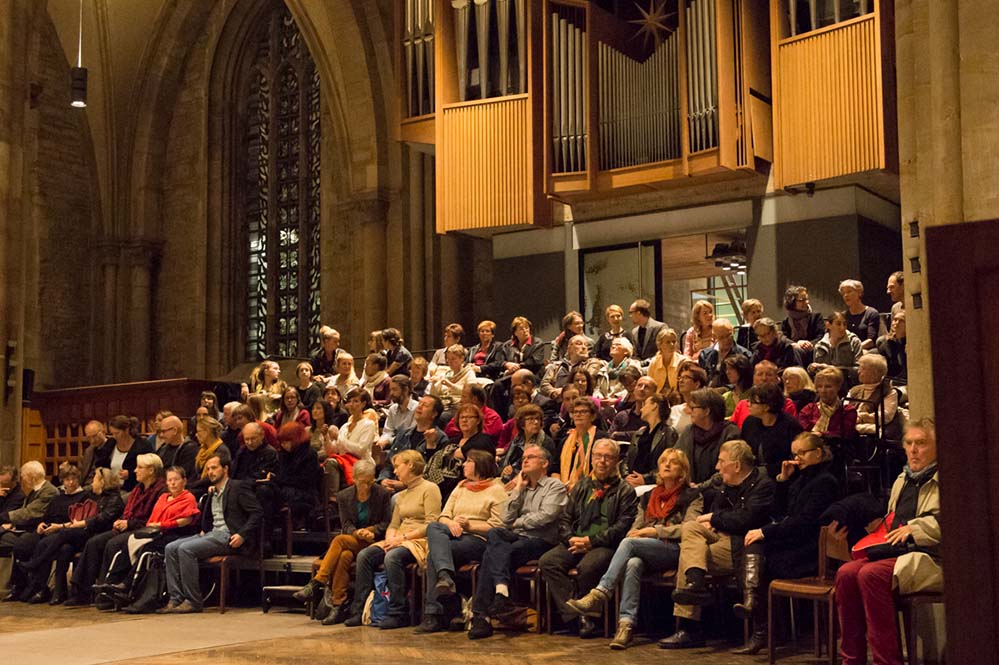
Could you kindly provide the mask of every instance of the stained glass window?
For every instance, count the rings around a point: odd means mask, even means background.
[[[244,150],[240,188],[239,225],[244,231],[242,238],[246,254],[247,333],[245,354],[251,361],[271,355],[304,356],[317,352],[320,321],[320,153],[321,123],[319,74],[294,21],[284,4],[277,4],[269,16],[262,20],[250,46],[254,50],[240,110]]]

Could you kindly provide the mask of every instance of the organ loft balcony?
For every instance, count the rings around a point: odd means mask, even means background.
[[[810,61],[859,46],[853,34],[827,53],[810,45],[824,35],[798,36],[800,15],[824,15],[826,5],[846,6],[840,18],[856,15],[855,25],[880,21],[878,0],[771,0],[770,7],[759,0],[598,0],[397,0],[400,139],[435,153],[437,231],[490,232],[551,224],[553,205],[611,201],[630,194],[663,190],[667,199],[694,185],[716,186],[720,192],[736,183],[764,192],[772,167],[779,187],[891,166],[891,151],[884,151],[884,116],[870,117],[879,107],[883,78],[866,75],[875,66],[863,58],[865,76],[855,81],[852,67],[862,65],[852,56],[839,66]],[[864,110],[863,131],[850,133],[842,118],[832,123],[833,110],[807,107],[822,102],[841,114],[851,113],[850,102],[829,96],[850,94]],[[839,85],[831,90],[807,78],[810,71],[830,76],[838,66]],[[822,128],[831,128],[837,138],[854,143],[830,149]],[[873,150],[866,162],[852,157]]]

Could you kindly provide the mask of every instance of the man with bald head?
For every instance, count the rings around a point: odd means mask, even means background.
[[[642,427],[644,423],[641,419],[641,410],[647,398],[656,393],[657,387],[655,380],[648,376],[643,376],[637,379],[631,394],[632,399],[629,401],[625,400],[620,403],[618,412],[613,419],[610,429],[610,433],[625,432],[629,433],[636,431]]]
[[[243,425],[240,435],[244,445],[237,450],[229,467],[229,477],[235,480],[246,481],[254,485],[256,497],[261,506],[265,528],[273,523],[277,508],[277,496],[275,486],[268,480],[269,474],[277,473],[278,455],[276,449],[266,443],[265,429],[255,420]],[[264,541],[265,553],[270,549],[269,539]]]
[[[88,445],[83,454],[80,466],[83,486],[89,485],[92,481],[96,465],[95,460],[101,458],[97,451],[115,445],[113,440],[109,439],[106,434],[105,424],[95,420],[91,420],[84,426],[84,435]],[[102,457],[110,458],[111,453],[104,450],[107,454]]]
[[[525,386],[530,392],[531,398],[529,402],[541,408],[544,416],[543,429],[547,431],[549,425],[557,420],[559,413],[559,407],[558,403],[542,394],[537,387],[538,381],[536,375],[528,369],[518,369],[511,376],[511,394],[516,386]],[[513,417],[514,413],[510,413],[508,417]]]
[[[161,421],[157,435],[158,446],[156,453],[162,460],[164,469],[176,466],[184,468],[187,478],[195,478],[195,461],[199,445],[186,436],[182,421],[176,416],[168,416]]]
[[[751,356],[751,352],[735,342],[733,325],[729,320],[722,318],[713,320],[712,329],[713,344],[701,351],[697,359],[698,364],[708,373],[709,387],[719,387],[728,383],[723,366],[724,359],[736,355]]]

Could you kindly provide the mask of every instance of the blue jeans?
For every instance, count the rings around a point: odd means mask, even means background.
[[[495,589],[498,584],[509,585],[512,571],[539,557],[553,547],[549,542],[538,538],[519,536],[511,530],[503,527],[496,527],[487,532],[487,544],[478,573],[478,584],[473,602],[473,612],[486,615],[495,598]]]
[[[406,548],[401,546],[393,548],[387,552],[377,545],[372,545],[361,550],[356,559],[355,584],[355,592],[350,611],[351,616],[361,616],[367,597],[374,588],[374,575],[378,565],[384,565],[390,597],[388,615],[393,616],[406,616],[408,608],[406,581],[406,566],[416,561],[411,552]]]
[[[444,609],[439,601],[436,586],[440,572],[445,572],[454,577],[455,569],[467,563],[480,560],[486,548],[486,541],[481,537],[465,533],[455,539],[446,524],[435,522],[427,526],[427,538],[429,550],[426,575],[427,585],[424,614],[443,615]]]
[[[651,572],[662,572],[676,568],[679,558],[679,545],[654,538],[625,538],[619,545],[607,570],[596,587],[605,592],[611,592],[623,575],[619,613],[619,620],[636,624],[640,598],[640,584],[642,576],[647,568]]]
[[[222,532],[213,531],[202,535],[194,535],[171,542],[166,547],[164,552],[168,591],[171,602],[179,603],[186,599],[193,607],[201,609],[203,602],[199,581],[199,572],[198,561],[212,557],[229,554],[236,551],[228,545],[229,536]]]

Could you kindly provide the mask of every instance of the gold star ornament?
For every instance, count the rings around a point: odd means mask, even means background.
[[[664,38],[675,30],[668,24],[667,19],[676,15],[676,12],[667,12],[667,0],[649,0],[649,6],[648,10],[635,3],[638,10],[643,17],[640,19],[628,21],[639,26],[636,36],[642,36],[646,44],[651,40],[657,48]]]

